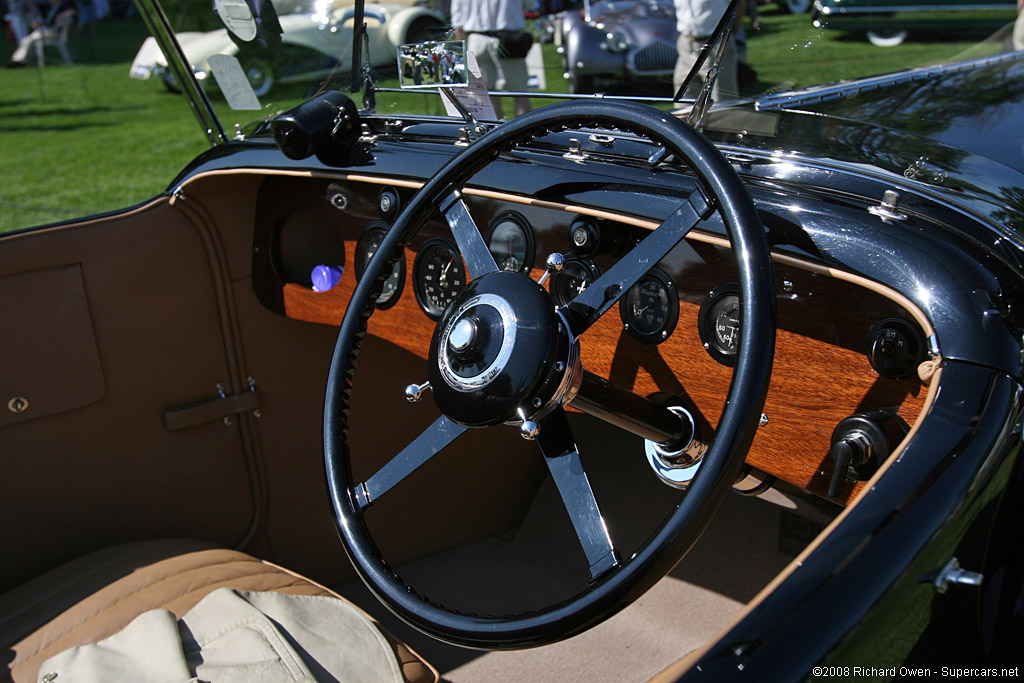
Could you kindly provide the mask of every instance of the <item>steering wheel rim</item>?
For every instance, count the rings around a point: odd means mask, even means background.
[[[358,574],[379,600],[410,625],[445,642],[478,649],[516,649],[554,642],[586,630],[635,600],[673,567],[691,547],[729,491],[741,467],[757,427],[768,386],[774,350],[775,312],[772,269],[766,237],[754,205],[733,168],[709,141],[674,116],[644,105],[598,101],[577,101],[543,107],[492,129],[448,162],[412,199],[384,238],[354,292],[341,326],[328,380],[324,420],[325,466],[331,503],[343,545]],[[664,145],[671,154],[688,165],[714,197],[732,243],[738,269],[743,321],[739,350],[732,380],[714,439],[688,492],[659,528],[628,560],[607,570],[578,593],[557,604],[523,614],[494,617],[461,613],[429,600],[407,585],[380,555],[362,517],[369,501],[362,484],[353,481],[349,448],[346,440],[349,400],[359,347],[381,286],[402,250],[442,199],[459,196],[455,190],[502,152],[534,137],[562,129],[610,126],[642,134]],[[565,311],[561,320],[570,326],[588,310]],[[641,241],[641,246],[668,225],[668,221]],[[432,354],[440,333],[435,331]],[[438,322],[439,331],[448,318]]]

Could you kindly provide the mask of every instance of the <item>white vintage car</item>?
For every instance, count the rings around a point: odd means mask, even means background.
[[[240,0],[217,0],[216,4],[228,27],[206,32],[181,32],[176,35],[197,77],[205,86],[219,89],[218,84],[211,71],[210,58],[217,54],[236,57],[257,98],[266,95],[277,84],[329,77],[333,74],[347,73],[351,66],[353,6],[345,0],[314,0],[289,6],[292,12],[278,15],[270,3],[263,3],[273,16],[254,14],[249,4]],[[440,13],[406,2],[368,3],[365,9],[368,45],[367,58],[374,68],[387,67],[395,63],[395,50],[398,45],[437,37],[445,31],[446,25]],[[132,76],[146,78],[153,75],[160,77],[169,89],[178,91],[177,80],[151,38],[147,39],[133,65]],[[280,25],[280,46],[273,49],[256,38],[253,21],[267,27],[276,22]],[[287,59],[278,58],[282,52],[288,53]]]

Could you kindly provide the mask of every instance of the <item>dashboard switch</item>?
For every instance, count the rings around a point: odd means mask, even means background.
[[[908,426],[898,415],[885,411],[875,411],[870,413],[852,416],[841,421],[832,433],[830,453],[834,466],[827,493],[828,498],[838,498],[848,478],[861,481],[866,480],[874,473],[908,431]]]

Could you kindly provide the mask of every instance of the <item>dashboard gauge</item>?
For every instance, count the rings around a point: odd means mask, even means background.
[[[727,283],[714,288],[703,301],[699,312],[698,323],[698,330],[701,342],[710,355],[719,362],[730,367],[734,366],[739,347],[739,341],[742,328],[742,320],[738,285],[734,283]]]
[[[357,242],[354,263],[357,281],[361,279],[366,268],[382,241],[388,229],[388,225],[381,222],[372,222],[364,229]],[[406,272],[406,263],[404,256],[398,259],[394,265],[391,273],[385,282],[376,303],[377,309],[387,309],[397,303],[404,287]]]
[[[439,319],[448,306],[462,290],[466,283],[465,269],[461,257],[454,245],[444,238],[431,238],[425,242],[419,251],[413,266],[413,279],[415,295],[423,311],[432,318]]]
[[[566,259],[562,270],[551,275],[550,280],[550,292],[557,306],[565,306],[590,286],[600,275],[598,268],[591,260],[571,258]]]
[[[528,221],[518,213],[507,211],[495,216],[487,229],[486,240],[488,247],[499,269],[516,272],[528,272],[532,266],[534,257],[534,238]]]
[[[679,304],[677,292],[671,279],[663,271],[654,268],[638,280],[619,301],[619,311],[624,327],[634,338],[643,343],[656,344],[662,342],[670,336],[678,322]]]

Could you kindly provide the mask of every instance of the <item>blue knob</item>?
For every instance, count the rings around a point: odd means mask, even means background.
[[[338,266],[318,265],[313,268],[311,273],[312,289],[317,292],[323,292],[331,289],[337,285],[341,278],[343,273],[343,267]]]

